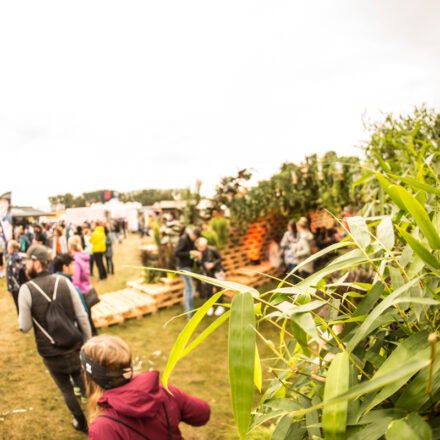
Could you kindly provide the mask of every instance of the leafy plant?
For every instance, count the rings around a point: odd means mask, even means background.
[[[221,249],[225,247],[228,243],[229,239],[229,231],[228,222],[225,217],[216,216],[210,219],[209,225],[212,230],[217,234],[218,240],[218,248]]]
[[[170,373],[179,360],[187,355],[229,318],[229,369],[232,406],[240,438],[244,438],[257,427],[276,421],[272,439],[419,439],[440,438],[438,415],[440,403],[440,358],[436,356],[439,348],[440,237],[439,186],[436,175],[439,164],[436,155],[428,166],[408,144],[411,166],[407,166],[407,175],[418,176],[407,180],[389,171],[375,170],[373,177],[383,191],[377,192],[389,206],[387,215],[348,218],[349,231],[346,239],[313,255],[295,269],[337,249],[341,253],[320,270],[295,285],[282,280],[275,289],[261,294],[250,287],[196,275],[195,277],[236,292],[229,312],[214,321],[190,343],[191,336],[216,297],[203,305],[184,328],[172,351],[163,380],[166,387]],[[269,371],[273,378],[265,389],[259,405],[251,411],[254,387],[261,387],[262,373],[256,340],[267,345],[273,354]],[[360,282],[347,279],[348,273],[358,268],[370,268],[364,271],[370,277]],[[276,344],[264,337],[264,325],[273,326],[279,330],[279,339]]]

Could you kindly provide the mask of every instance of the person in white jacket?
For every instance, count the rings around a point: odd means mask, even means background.
[[[296,252],[297,264],[300,265],[312,255],[313,251],[312,251],[314,244],[314,236],[310,231],[308,225],[308,221],[306,217],[301,217],[296,224],[297,228],[297,235]],[[313,261],[306,264],[299,269],[297,273],[298,276],[303,279],[307,277],[312,274],[314,269]]]

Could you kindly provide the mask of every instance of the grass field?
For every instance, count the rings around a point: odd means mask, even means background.
[[[35,346],[33,331],[23,334],[18,331],[16,311],[12,299],[6,289],[5,279],[0,281],[0,372],[0,439],[85,439],[84,435],[76,432],[71,425],[72,418],[59,392],[45,368]],[[227,323],[215,333],[216,334],[180,362],[169,381],[189,394],[197,395],[210,403],[212,411],[211,420],[206,426],[198,428],[190,427],[182,423],[181,428],[185,439],[237,439],[230,403],[227,367]],[[180,331],[186,323],[186,318],[179,318],[172,321],[164,328],[164,324],[183,310],[179,305],[139,319],[127,320],[124,324],[110,327],[100,332],[119,336],[127,341],[132,350],[135,366],[141,371],[156,369],[162,372],[166,364],[168,354]],[[140,265],[138,246],[141,242],[139,237],[131,235],[120,245],[116,244],[114,257],[116,273],[107,280],[96,284],[96,288],[100,294],[124,288],[126,281],[140,277],[141,272],[133,268],[124,268],[123,265]],[[205,318],[206,322],[201,324],[202,331],[214,318]],[[270,438],[269,434],[261,433],[254,438]],[[265,350],[261,346],[263,357]]]

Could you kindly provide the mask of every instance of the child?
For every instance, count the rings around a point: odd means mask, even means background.
[[[86,342],[81,351],[81,361],[84,372],[88,399],[90,423],[89,430],[89,439],[94,440],[135,439],[142,438],[158,440],[183,439],[177,424],[182,421],[194,426],[206,425],[210,415],[210,407],[204,400],[190,396],[173,386],[169,386],[172,395],[159,383],[159,373],[155,371],[147,371],[137,375],[133,373],[131,351],[123,340],[115,336],[102,335],[92,338]]]
[[[20,246],[18,242],[14,240],[10,240],[7,245],[8,255],[6,266],[7,289],[11,294],[13,298],[18,315],[18,295],[21,285],[27,281],[27,277],[25,271],[25,258],[19,254]]]

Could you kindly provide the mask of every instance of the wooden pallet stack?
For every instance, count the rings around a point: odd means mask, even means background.
[[[100,302],[93,307],[91,311],[94,323],[97,328],[106,327],[113,324],[118,324],[123,322],[129,318],[139,318],[148,313],[155,313],[157,308],[151,297],[141,294],[133,289],[125,289],[120,291],[100,295]]]
[[[173,279],[165,278],[161,278],[160,283],[156,284],[145,284],[142,279],[127,282],[127,285],[138,292],[147,295],[152,298],[157,309],[168,307],[183,302],[183,283],[180,277],[177,277]]]
[[[127,289],[116,292],[100,295],[101,302],[92,308],[92,317],[96,327],[103,327],[124,322],[127,318],[138,318],[146,314],[154,313],[159,309],[172,306],[183,302],[183,283],[181,277],[177,275],[174,279],[162,278],[158,284],[147,284],[141,279],[127,282]],[[272,267],[266,260],[269,245],[272,240],[279,241],[285,228],[285,220],[273,218],[262,224],[252,224],[245,235],[236,230],[231,230],[229,245],[221,251],[223,263],[226,273],[227,280],[254,287],[266,282],[270,279],[261,274],[265,273],[274,276],[278,275],[277,269]],[[252,255],[262,261],[257,265],[251,265]],[[149,245],[144,250],[152,253],[154,246]],[[235,292],[227,291],[225,296],[232,297]]]

